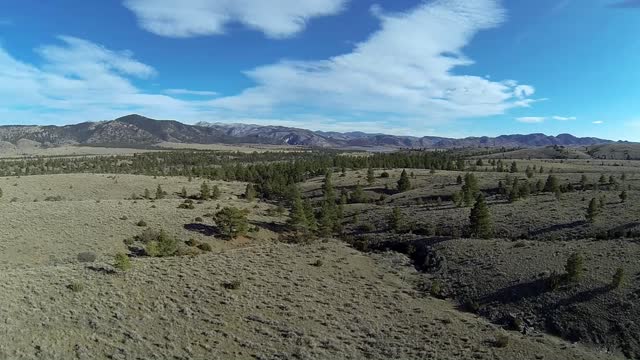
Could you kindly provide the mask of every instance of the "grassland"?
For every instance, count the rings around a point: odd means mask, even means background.
[[[491,162],[503,158],[508,169],[512,159],[489,155],[468,158],[458,170],[407,168],[412,189],[400,193],[395,190],[403,168],[375,168],[369,184],[366,168],[333,168],[335,194],[349,199],[360,185],[364,198],[342,205],[341,231],[332,239],[290,230],[287,200],[272,198],[245,200],[247,181],[223,181],[222,177],[259,177],[252,173],[242,174],[228,165],[213,177],[90,173],[92,157],[83,161],[83,173],[71,173],[64,162],[38,162],[39,172],[70,172],[62,174],[2,177],[0,257],[1,291],[0,310],[4,323],[0,330],[0,359],[143,358],[156,359],[275,359],[286,358],[315,359],[619,359],[640,357],[640,328],[631,319],[639,318],[640,278],[640,161],[608,159],[516,159],[518,172],[497,172]],[[452,200],[462,186],[457,179],[473,172],[487,201],[495,233],[493,239],[476,239],[467,235],[470,208],[459,206]],[[147,229],[164,230],[183,250],[170,257],[147,257],[126,241]],[[562,186],[574,186],[558,195],[543,191],[512,202],[498,191],[498,183],[515,178],[532,183],[545,180],[553,174]],[[227,206],[246,210],[251,231],[232,240],[223,237],[213,215]],[[577,282],[548,289],[547,279],[564,272],[565,261],[573,252],[583,255],[583,274]],[[296,186],[319,214],[324,199],[323,178],[307,171]],[[109,169],[158,173],[181,170],[171,157],[162,157],[166,163],[127,168],[117,164]],[[586,222],[586,209],[591,198],[604,199],[595,222]],[[218,199],[199,199],[203,182],[221,189]],[[125,272],[114,263],[115,253],[129,254],[131,269]],[[202,155],[192,168],[222,166]],[[624,269],[624,282],[614,289],[611,278],[617,269]],[[392,229],[389,218],[399,210],[403,226]],[[255,184],[261,195],[277,183]],[[285,162],[280,157],[259,163],[261,167]],[[7,163],[17,175],[22,160]],[[326,156],[309,159],[325,165]],[[583,175],[590,186],[580,188]],[[619,196],[624,189],[628,197],[622,202]],[[164,195],[154,198],[159,185]],[[527,177],[526,167],[537,169]],[[188,244],[206,244],[200,250]],[[356,161],[369,161],[361,153]],[[616,184],[607,183],[612,175]]]

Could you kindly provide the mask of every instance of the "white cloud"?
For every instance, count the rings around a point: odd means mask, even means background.
[[[532,86],[518,84],[515,80],[492,81],[483,76],[460,75],[459,67],[474,63],[461,52],[479,31],[499,26],[505,19],[504,11],[495,0],[441,0],[422,4],[409,12],[397,14],[386,14],[377,7],[375,12],[381,21],[381,28],[349,53],[325,60],[313,61],[285,61],[256,68],[247,72],[248,76],[256,82],[256,86],[237,95],[216,99],[210,104],[236,112],[272,113],[284,108],[318,112],[328,109],[361,118],[380,116],[420,119],[412,127],[464,118],[482,117],[501,114],[512,108],[529,106],[534,100],[529,98],[535,91]]]
[[[234,23],[239,23],[262,32],[269,37],[276,38],[289,37],[303,30],[311,18],[336,14],[344,8],[347,0],[169,0],[125,0],[123,4],[137,15],[140,26],[149,31],[158,35],[177,38],[219,34],[225,33],[227,25]]]
[[[147,93],[137,88],[134,84],[133,79],[146,79],[156,75],[155,69],[134,59],[132,53],[127,51],[113,51],[85,40],[71,37],[59,37],[60,43],[41,47],[35,50],[42,58],[39,66],[21,62],[0,46],[0,120],[5,123],[53,123],[107,119],[133,112],[139,112],[160,117],[171,116],[185,116],[196,117],[198,103],[194,102],[185,102],[166,95]]]
[[[185,95],[202,96],[206,96],[213,97],[219,95],[217,92],[211,91],[201,91],[197,90],[181,89],[168,89],[163,92],[170,95]]]
[[[572,121],[577,119],[576,117],[572,117],[556,116],[551,117],[555,120],[562,121]]]
[[[518,117],[520,118],[516,118],[516,121],[523,123],[540,123],[544,122],[547,118],[545,117]]]
[[[597,125],[604,124],[604,121],[593,121],[592,123]]]

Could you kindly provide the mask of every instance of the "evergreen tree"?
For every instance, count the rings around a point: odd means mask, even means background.
[[[558,180],[555,176],[551,175],[550,174],[547,178],[544,188],[545,193],[546,192],[550,192],[555,193],[560,190],[560,186]]]
[[[465,183],[462,187],[462,192],[464,205],[468,207],[472,205],[476,198],[479,192],[479,187],[478,182],[474,174],[467,173],[464,178]]]
[[[517,163],[515,161],[513,162],[512,162],[510,170],[511,173],[517,173],[518,171]]]
[[[165,196],[165,194],[160,184],[157,186],[155,198],[158,199],[163,199]]]
[[[189,197],[188,196],[186,188],[183,186],[180,192],[180,197],[185,198]]]
[[[253,185],[253,184],[250,183],[246,185],[244,196],[247,201],[252,202],[255,200],[256,196],[256,191]]]
[[[533,169],[529,166],[528,165],[525,171],[527,178],[531,178],[533,177],[534,173]]]
[[[146,199],[150,199],[151,197],[149,189],[145,188],[144,191],[144,198]]]
[[[600,211],[598,205],[596,198],[592,198],[587,209],[586,216],[587,220],[591,223],[594,223],[596,218]]]
[[[389,218],[389,227],[392,231],[399,232],[400,232],[404,225],[404,217],[399,207],[394,207],[391,214]]]
[[[617,289],[621,287],[624,281],[624,269],[622,268],[618,268],[613,276],[611,286],[613,289]]]
[[[351,194],[350,199],[351,203],[364,203],[365,201],[365,197],[364,192],[362,186],[358,183],[356,187],[352,193]]]
[[[619,198],[620,198],[622,203],[626,202],[628,196],[626,190],[624,190],[620,193]]]
[[[367,174],[367,181],[369,185],[372,185],[375,181],[375,175],[374,171],[372,167],[368,167]]]
[[[402,193],[411,189],[411,183],[408,175],[406,171],[407,170],[403,170],[397,183],[397,190]]]
[[[215,185],[211,188],[210,197],[212,200],[216,200],[220,198],[221,194],[221,192],[218,186],[216,185]]]
[[[299,191],[295,191],[293,195],[291,210],[289,216],[290,216],[289,223],[292,228],[297,231],[302,232],[307,232],[309,229],[309,225],[307,220],[307,216],[305,212],[304,204],[301,198]]]
[[[232,207],[226,207],[215,214],[214,219],[221,233],[226,237],[232,239],[246,234],[249,227],[249,223],[247,218],[248,212],[247,210],[242,210]]]
[[[316,217],[315,212],[311,203],[308,199],[304,199],[303,205],[306,221],[308,228],[309,232],[313,233],[317,231],[318,229],[318,223]]]
[[[587,176],[583,174],[581,177],[580,184],[582,190],[585,191],[587,188],[588,180]]]
[[[483,195],[479,194],[477,197],[476,202],[474,206],[471,210],[470,217],[470,234],[475,237],[487,239],[493,237],[493,227],[490,212]]]
[[[210,190],[209,186],[207,182],[203,182],[200,189],[200,198],[203,200],[208,200],[211,196]]]
[[[458,175],[456,180],[456,184],[461,185],[463,183],[463,179],[461,175]]]
[[[567,281],[572,282],[577,282],[580,278],[584,269],[584,261],[582,256],[578,253],[573,253],[567,260],[565,265],[565,269]]]

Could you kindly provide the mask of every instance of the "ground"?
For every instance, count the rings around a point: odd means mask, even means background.
[[[462,187],[455,180],[467,172],[408,168],[413,190],[397,194],[394,189],[402,169],[375,169],[376,180],[368,185],[365,170],[338,169],[333,178],[337,193],[352,192],[360,182],[370,202],[344,205],[344,233],[341,241],[319,239],[301,244],[282,243],[288,213],[278,212],[276,202],[243,200],[246,182],[206,181],[222,190],[219,200],[200,201],[196,198],[204,179],[197,178],[102,174],[43,175],[1,178],[0,292],[0,358],[25,359],[147,358],[152,359],[292,359],[389,359],[619,359],[640,357],[640,330],[633,321],[639,314],[640,161],[587,159],[517,159],[518,172],[507,175],[524,180],[527,165],[539,169],[529,181],[545,180],[551,171],[562,183],[577,185],[584,174],[595,184],[603,174],[614,177],[619,184],[564,193],[559,199],[545,192],[511,204],[496,193],[497,185],[508,173],[496,173],[488,161],[503,158],[495,154],[482,157],[484,164],[473,169],[477,157],[467,163],[486,195],[497,237],[487,240],[464,238],[470,209],[455,207],[451,196]],[[164,229],[185,248],[187,239],[211,245],[211,252],[166,258],[131,257],[131,271],[114,269],[114,254],[132,250],[123,242],[147,229]],[[234,241],[220,238],[211,215],[226,205],[248,210],[252,231]],[[567,257],[578,251],[585,259],[581,281],[549,291],[542,286],[554,272],[562,274]],[[320,200],[322,176],[299,184],[305,198]],[[585,221],[586,207],[591,198],[605,199],[594,224]],[[393,208],[399,208],[408,228],[397,232],[387,226]],[[615,269],[624,268],[625,278],[621,288],[610,287]],[[159,184],[167,195],[161,200],[140,199],[147,188],[153,197]],[[180,209],[182,187],[193,200],[194,209]],[[82,263],[79,253],[94,253],[97,259]],[[629,197],[623,204],[618,195],[625,188]],[[464,306],[467,300],[475,304],[474,310]],[[513,161],[504,155],[506,168]],[[432,292],[434,282],[441,290]]]

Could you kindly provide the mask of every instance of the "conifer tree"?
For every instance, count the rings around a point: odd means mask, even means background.
[[[560,186],[558,181],[556,177],[550,174],[547,178],[544,188],[545,193],[546,192],[550,192],[555,193],[560,190]]]
[[[151,197],[149,189],[145,188],[144,191],[144,198],[146,199],[150,199]]]
[[[372,185],[374,183],[375,179],[375,175],[374,171],[372,167],[368,167],[367,174],[367,181],[369,185]]]
[[[256,195],[256,191],[253,185],[253,184],[247,184],[246,186],[244,196],[247,201],[252,202],[255,200]]]
[[[180,192],[180,197],[185,198],[189,197],[188,196],[186,188],[183,186]]]
[[[404,224],[404,217],[399,207],[394,207],[390,216],[389,221],[389,225],[390,229],[396,232],[402,231],[401,230]]]
[[[490,212],[483,195],[479,194],[476,199],[476,202],[474,206],[471,210],[470,217],[470,234],[475,237],[487,239],[493,236],[493,227]]]
[[[586,216],[587,220],[591,223],[594,223],[599,212],[600,211],[598,205],[596,198],[592,198],[587,209]]]
[[[309,227],[308,224],[307,217],[302,199],[299,191],[294,191],[291,208],[290,215],[289,223],[294,230],[301,232],[307,232]]]
[[[510,170],[511,173],[517,173],[518,171],[517,163],[515,161],[513,162],[512,162]]]
[[[569,282],[577,282],[580,278],[584,269],[584,261],[582,256],[578,253],[573,253],[567,260],[565,267],[566,277]]]
[[[397,190],[402,193],[411,189],[411,183],[408,175],[406,171],[407,170],[403,170],[397,183]]]
[[[220,198],[221,192],[218,186],[216,185],[215,185],[211,188],[210,197],[212,200],[216,200]]]
[[[467,173],[464,178],[465,183],[462,188],[463,201],[465,206],[471,206],[475,200],[479,192],[478,182],[474,174]]]
[[[165,194],[160,184],[157,187],[156,191],[156,195],[155,198],[158,199],[163,199],[165,195]]]
[[[211,196],[210,190],[209,186],[207,182],[203,182],[200,189],[200,198],[203,200],[208,200]]]

